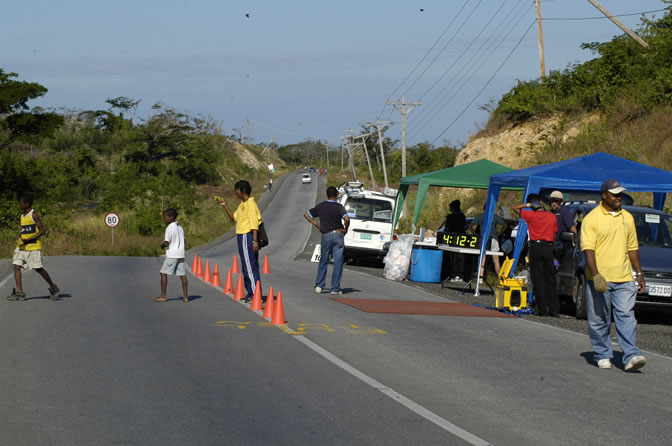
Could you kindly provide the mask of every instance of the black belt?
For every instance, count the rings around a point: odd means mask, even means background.
[[[530,240],[530,243],[535,243],[544,244],[553,245],[554,243],[554,242],[542,240]]]

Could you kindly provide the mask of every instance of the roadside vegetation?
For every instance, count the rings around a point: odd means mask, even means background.
[[[17,192],[29,192],[35,195],[34,207],[41,215],[47,229],[45,252],[50,255],[71,254],[157,256],[164,228],[161,218],[161,210],[172,206],[178,210],[180,223],[186,228],[188,247],[204,243],[227,231],[232,226],[230,221],[212,199],[213,193],[234,200],[233,185],[240,178],[249,179],[258,198],[263,192],[263,184],[269,180],[267,162],[281,168],[283,164],[272,150],[263,155],[257,146],[242,146],[231,137],[221,134],[219,124],[211,118],[191,115],[160,103],[154,105],[150,118],[136,122],[134,115],[139,101],[123,97],[107,99],[108,109],[83,111],[28,109],[27,102],[46,93],[46,89],[38,84],[17,80],[19,75],[0,71],[0,256],[11,256],[18,234]],[[112,245],[111,230],[104,225],[103,216],[108,211],[119,212],[122,224],[116,228]]]

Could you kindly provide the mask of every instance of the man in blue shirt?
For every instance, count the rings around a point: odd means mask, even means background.
[[[321,232],[321,254],[315,286],[315,293],[321,294],[326,282],[327,267],[330,255],[333,256],[334,265],[332,273],[331,290],[331,295],[342,295],[340,284],[344,260],[344,238],[350,224],[350,220],[344,207],[337,202],[338,192],[335,187],[329,186],[326,191],[327,199],[305,213],[304,217]],[[319,223],[314,219],[319,217]]]

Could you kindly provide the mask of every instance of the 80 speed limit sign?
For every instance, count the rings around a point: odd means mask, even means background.
[[[118,214],[113,212],[110,212],[105,215],[104,220],[105,224],[110,228],[114,228],[119,225],[120,221],[120,218]]]

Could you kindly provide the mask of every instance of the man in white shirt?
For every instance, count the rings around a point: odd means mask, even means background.
[[[170,208],[163,211],[163,218],[166,225],[167,225],[163,242],[161,248],[167,248],[166,255],[163,265],[160,271],[161,279],[161,296],[152,298],[158,302],[166,302],[167,274],[179,276],[182,282],[183,294],[183,301],[188,303],[188,285],[184,260],[185,256],[185,240],[183,228],[177,223],[176,219],[178,214],[175,209]]]

